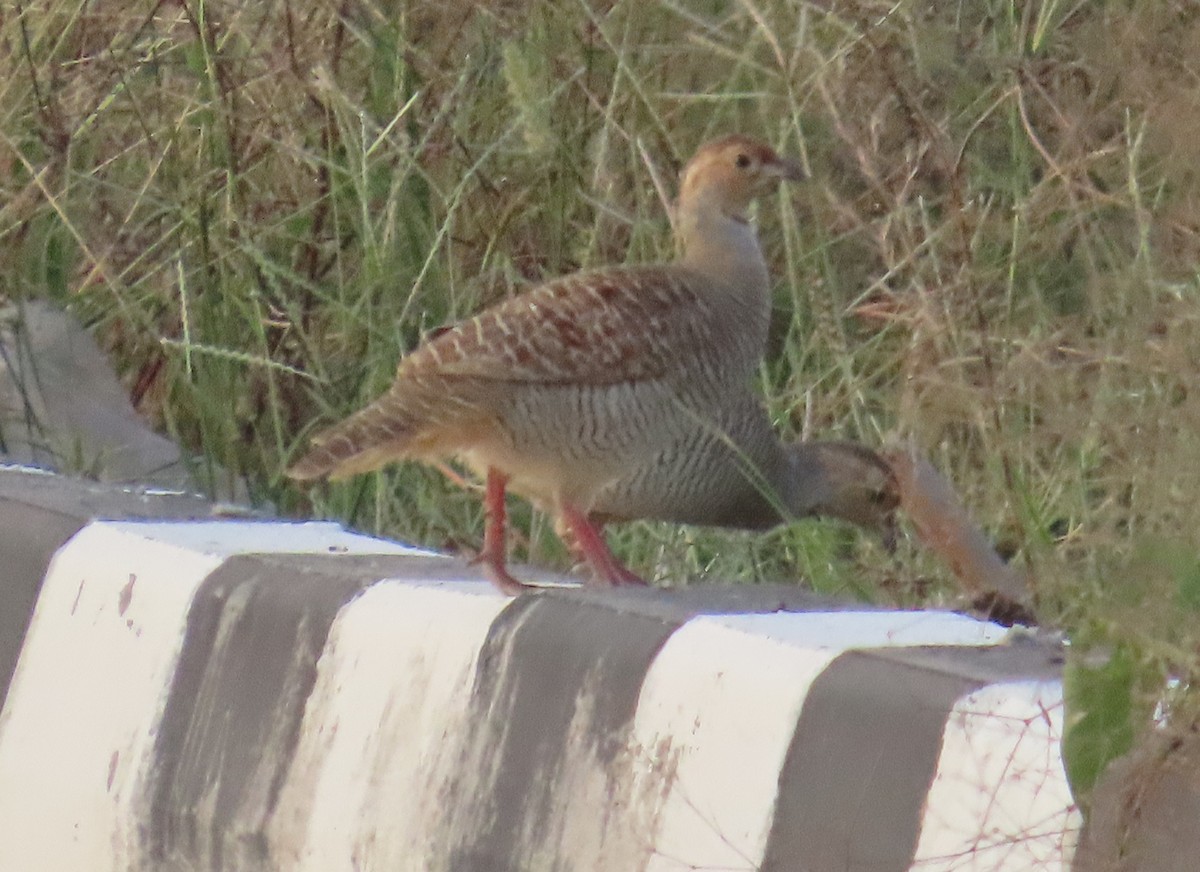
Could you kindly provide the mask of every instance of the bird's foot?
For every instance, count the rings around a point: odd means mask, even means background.
[[[486,522],[483,548],[470,564],[481,564],[490,581],[505,595],[516,596],[532,588],[532,586],[518,580],[508,572],[506,562],[506,518],[505,495],[507,477],[496,469],[488,468],[484,502],[485,506]]]
[[[481,564],[487,577],[500,592],[508,596],[517,596],[535,587],[517,579],[508,572],[504,560],[498,560],[481,552],[470,561],[470,565]]]
[[[628,586],[646,586],[647,582],[622,564],[612,553],[604,539],[601,526],[592,520],[583,512],[570,506],[561,506],[561,522],[568,536],[561,536],[574,553],[581,555],[592,568],[592,583],[597,586],[611,587]]]
[[[486,534],[484,548],[468,560],[468,566],[481,566],[488,578],[499,591],[509,596],[517,596],[526,591],[535,589],[534,585],[527,584],[514,577],[507,569],[507,561],[503,548],[497,548],[494,541],[490,541]]]
[[[618,587],[623,586],[648,586],[648,582],[640,576],[630,570],[614,559],[614,571],[605,577],[596,576],[596,584],[606,586]]]

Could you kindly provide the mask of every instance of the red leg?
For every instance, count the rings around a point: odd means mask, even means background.
[[[559,514],[554,520],[554,529],[556,534],[568,551],[576,566],[589,562],[587,555],[580,546],[576,536],[573,531],[568,525],[563,515]],[[603,536],[603,522],[588,518],[592,525],[598,534]]]
[[[620,563],[607,546],[600,528],[582,512],[572,506],[564,505],[561,509],[561,518],[571,538],[563,541],[573,553],[582,555],[593,568],[595,584],[602,586],[617,586],[632,585],[645,586],[646,582]]]
[[[489,578],[500,591],[511,596],[518,595],[530,587],[512,576],[506,569],[506,515],[505,496],[507,476],[492,467],[488,469],[484,502],[486,519],[483,549],[473,562],[482,563]]]

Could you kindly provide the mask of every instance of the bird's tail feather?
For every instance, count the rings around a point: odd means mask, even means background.
[[[382,400],[376,402],[314,437],[311,449],[288,468],[286,473],[290,478],[303,481],[327,477],[333,480],[342,479],[378,468],[388,462],[406,457],[416,429],[412,420],[393,405]]]

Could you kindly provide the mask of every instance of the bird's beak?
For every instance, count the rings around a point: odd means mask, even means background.
[[[799,162],[792,159],[777,156],[773,161],[764,168],[782,181],[801,182],[809,178]]]

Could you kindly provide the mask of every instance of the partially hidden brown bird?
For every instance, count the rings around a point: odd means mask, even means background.
[[[807,517],[830,517],[848,521],[879,535],[889,550],[895,543],[895,512],[901,497],[890,462],[863,445],[842,441],[805,441],[786,444],[779,439],[759,398],[747,387],[729,397],[683,437],[599,490],[592,503],[592,519],[597,525],[609,521],[648,520],[747,530],[763,530]]]
[[[599,494],[674,446],[682,445],[732,397],[750,396],[748,382],[764,354],[770,311],[768,268],[746,213],[753,200],[785,181],[803,179],[800,167],[757,140],[734,134],[704,144],[683,170],[675,220],[681,254],[674,263],[592,269],[550,281],[491,307],[425,341],[401,360],[393,386],[373,403],[315,437],[312,449],[286,471],[292,479],[344,478],[400,460],[438,461],[457,457],[484,478],[487,521],[480,559],[494,583],[509,595],[526,589],[506,568],[505,493],[508,488],[547,510],[592,568],[596,584],[645,584],[613,556],[591,516]]]

